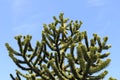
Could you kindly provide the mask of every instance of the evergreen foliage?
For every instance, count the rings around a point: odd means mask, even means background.
[[[14,77],[11,73],[10,75],[12,79],[13,80],[21,80],[21,77],[25,78],[27,80],[99,80],[104,79],[104,78],[108,72],[107,70],[101,71],[108,66],[111,60],[110,58],[104,59],[109,56],[110,52],[102,53],[103,50],[108,50],[111,46],[106,44],[108,39],[108,37],[104,37],[103,40],[96,34],[93,34],[93,38],[89,40],[86,31],[80,31],[80,28],[82,24],[82,22],[77,20],[75,21],[71,20],[71,22],[68,18],[64,18],[63,15],[65,14],[61,13],[60,12],[59,18],[58,18],[54,16],[53,18],[54,20],[55,21],[50,24],[45,24],[43,25],[44,29],[42,32],[42,38],[41,42],[37,41],[36,44],[35,48],[32,47],[31,42],[32,36],[28,35],[26,36],[22,36],[20,35],[15,37],[15,38],[17,41],[19,47],[19,51],[14,50],[7,42],[6,44],[7,50],[8,48],[9,55],[14,62],[18,67],[24,71],[26,71],[26,74],[24,74],[18,70],[16,70],[16,75],[18,76]],[[115,80],[117,79],[109,78],[109,80]]]

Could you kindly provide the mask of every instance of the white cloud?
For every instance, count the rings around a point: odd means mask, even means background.
[[[96,6],[94,7],[98,6],[102,6],[106,4],[106,0],[87,0],[88,7],[89,6]]]
[[[22,7],[20,6],[26,2],[27,1],[23,0],[14,0],[13,5],[16,7]]]
[[[27,0],[13,0],[12,8],[12,12],[13,16],[16,16],[14,17],[19,16],[19,13],[20,15],[22,11],[23,13],[24,8],[28,5],[29,1]]]
[[[29,34],[34,33],[35,29],[37,29],[35,26],[35,24],[24,24],[13,28],[13,31],[17,34]]]
[[[109,21],[107,21],[103,24],[102,29],[99,30],[100,35],[101,34],[105,34],[104,33],[106,34],[106,31],[107,33],[109,29],[111,24],[111,21],[107,20]]]

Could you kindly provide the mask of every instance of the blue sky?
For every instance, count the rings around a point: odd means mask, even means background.
[[[42,28],[43,23],[47,23],[47,24],[53,21],[52,17],[54,16],[58,16],[60,12],[64,12],[65,17],[69,18],[73,20],[80,20],[84,23],[83,24],[81,28],[82,31],[87,30],[89,36],[92,37],[92,33],[96,33],[102,37],[106,36],[110,37],[109,38],[108,44],[112,44],[112,48],[108,51],[112,54],[108,57],[112,59],[112,60],[109,66],[106,68],[109,72],[109,74],[107,75],[105,80],[110,76],[112,76],[118,79],[120,79],[120,69],[119,71],[120,66],[119,62],[120,58],[119,59],[120,55],[119,51],[120,45],[119,39],[120,39],[119,35],[120,33],[119,29],[120,23],[120,0],[59,0],[61,1],[57,0],[0,0],[0,28],[1,26],[0,33],[0,59],[0,73],[1,71],[0,78],[3,80],[11,80],[11,78],[9,76],[10,73],[15,73],[16,66],[9,57],[6,49],[4,44],[7,42],[11,44],[10,45],[16,49],[17,49],[17,44],[15,40],[14,41],[14,36],[18,35],[20,34],[25,35],[29,34],[33,36],[32,42],[34,46],[36,42],[36,41],[41,39],[41,32],[43,28]]]

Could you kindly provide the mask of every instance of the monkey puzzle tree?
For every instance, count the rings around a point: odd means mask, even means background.
[[[36,44],[35,48],[32,47],[31,42],[32,36],[28,35],[26,36],[22,36],[20,35],[15,37],[16,41],[17,40],[19,48],[19,51],[14,50],[7,42],[6,45],[6,46],[9,52],[9,55],[14,62],[18,67],[24,71],[26,71],[26,73],[24,74],[18,70],[16,70],[16,75],[18,76],[14,77],[11,73],[10,75],[12,79],[13,80],[21,80],[21,77],[25,78],[27,80],[100,80],[104,78],[108,72],[106,70],[102,72],[100,71],[102,70],[110,64],[111,59],[103,59],[107,57],[108,57],[110,53],[109,52],[103,53],[101,52],[104,50],[106,50],[110,48],[111,46],[106,44],[108,37],[104,37],[103,40],[96,34],[93,34],[93,38],[89,40],[86,31],[81,31],[79,30],[82,24],[82,22],[80,21],[69,21],[69,19],[63,17],[63,13],[62,12],[59,16],[59,19],[54,16],[53,18],[54,20],[55,21],[50,24],[45,24],[43,25],[44,29],[42,32],[42,39],[39,43],[39,41],[36,42]],[[109,80],[114,80],[116,79],[109,78]],[[101,73],[96,73],[99,72]]]

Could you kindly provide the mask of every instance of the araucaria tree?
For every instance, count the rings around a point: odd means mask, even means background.
[[[107,70],[101,71],[102,70],[108,66],[111,60],[112,59],[104,59],[109,56],[110,52],[102,53],[103,50],[108,50],[111,46],[106,44],[108,37],[104,37],[103,40],[96,34],[93,34],[93,38],[89,40],[86,31],[81,31],[79,30],[82,24],[82,22],[80,21],[69,21],[69,19],[63,17],[63,13],[60,13],[59,18],[59,19],[54,16],[53,18],[54,20],[55,21],[50,24],[45,24],[43,25],[44,29],[42,32],[42,39],[39,43],[39,41],[36,42],[36,44],[35,48],[32,47],[31,42],[32,36],[28,35],[26,36],[22,36],[20,35],[15,37],[15,38],[17,41],[19,47],[19,51],[14,50],[7,42],[6,45],[6,46],[9,52],[9,55],[14,62],[18,67],[24,71],[27,71],[24,74],[18,70],[16,70],[16,77],[14,77],[11,73],[10,75],[12,79],[13,80],[20,80],[24,78],[27,80],[99,80],[104,79],[104,78],[108,72]],[[114,80],[116,79],[110,78],[108,79],[110,80]]]

